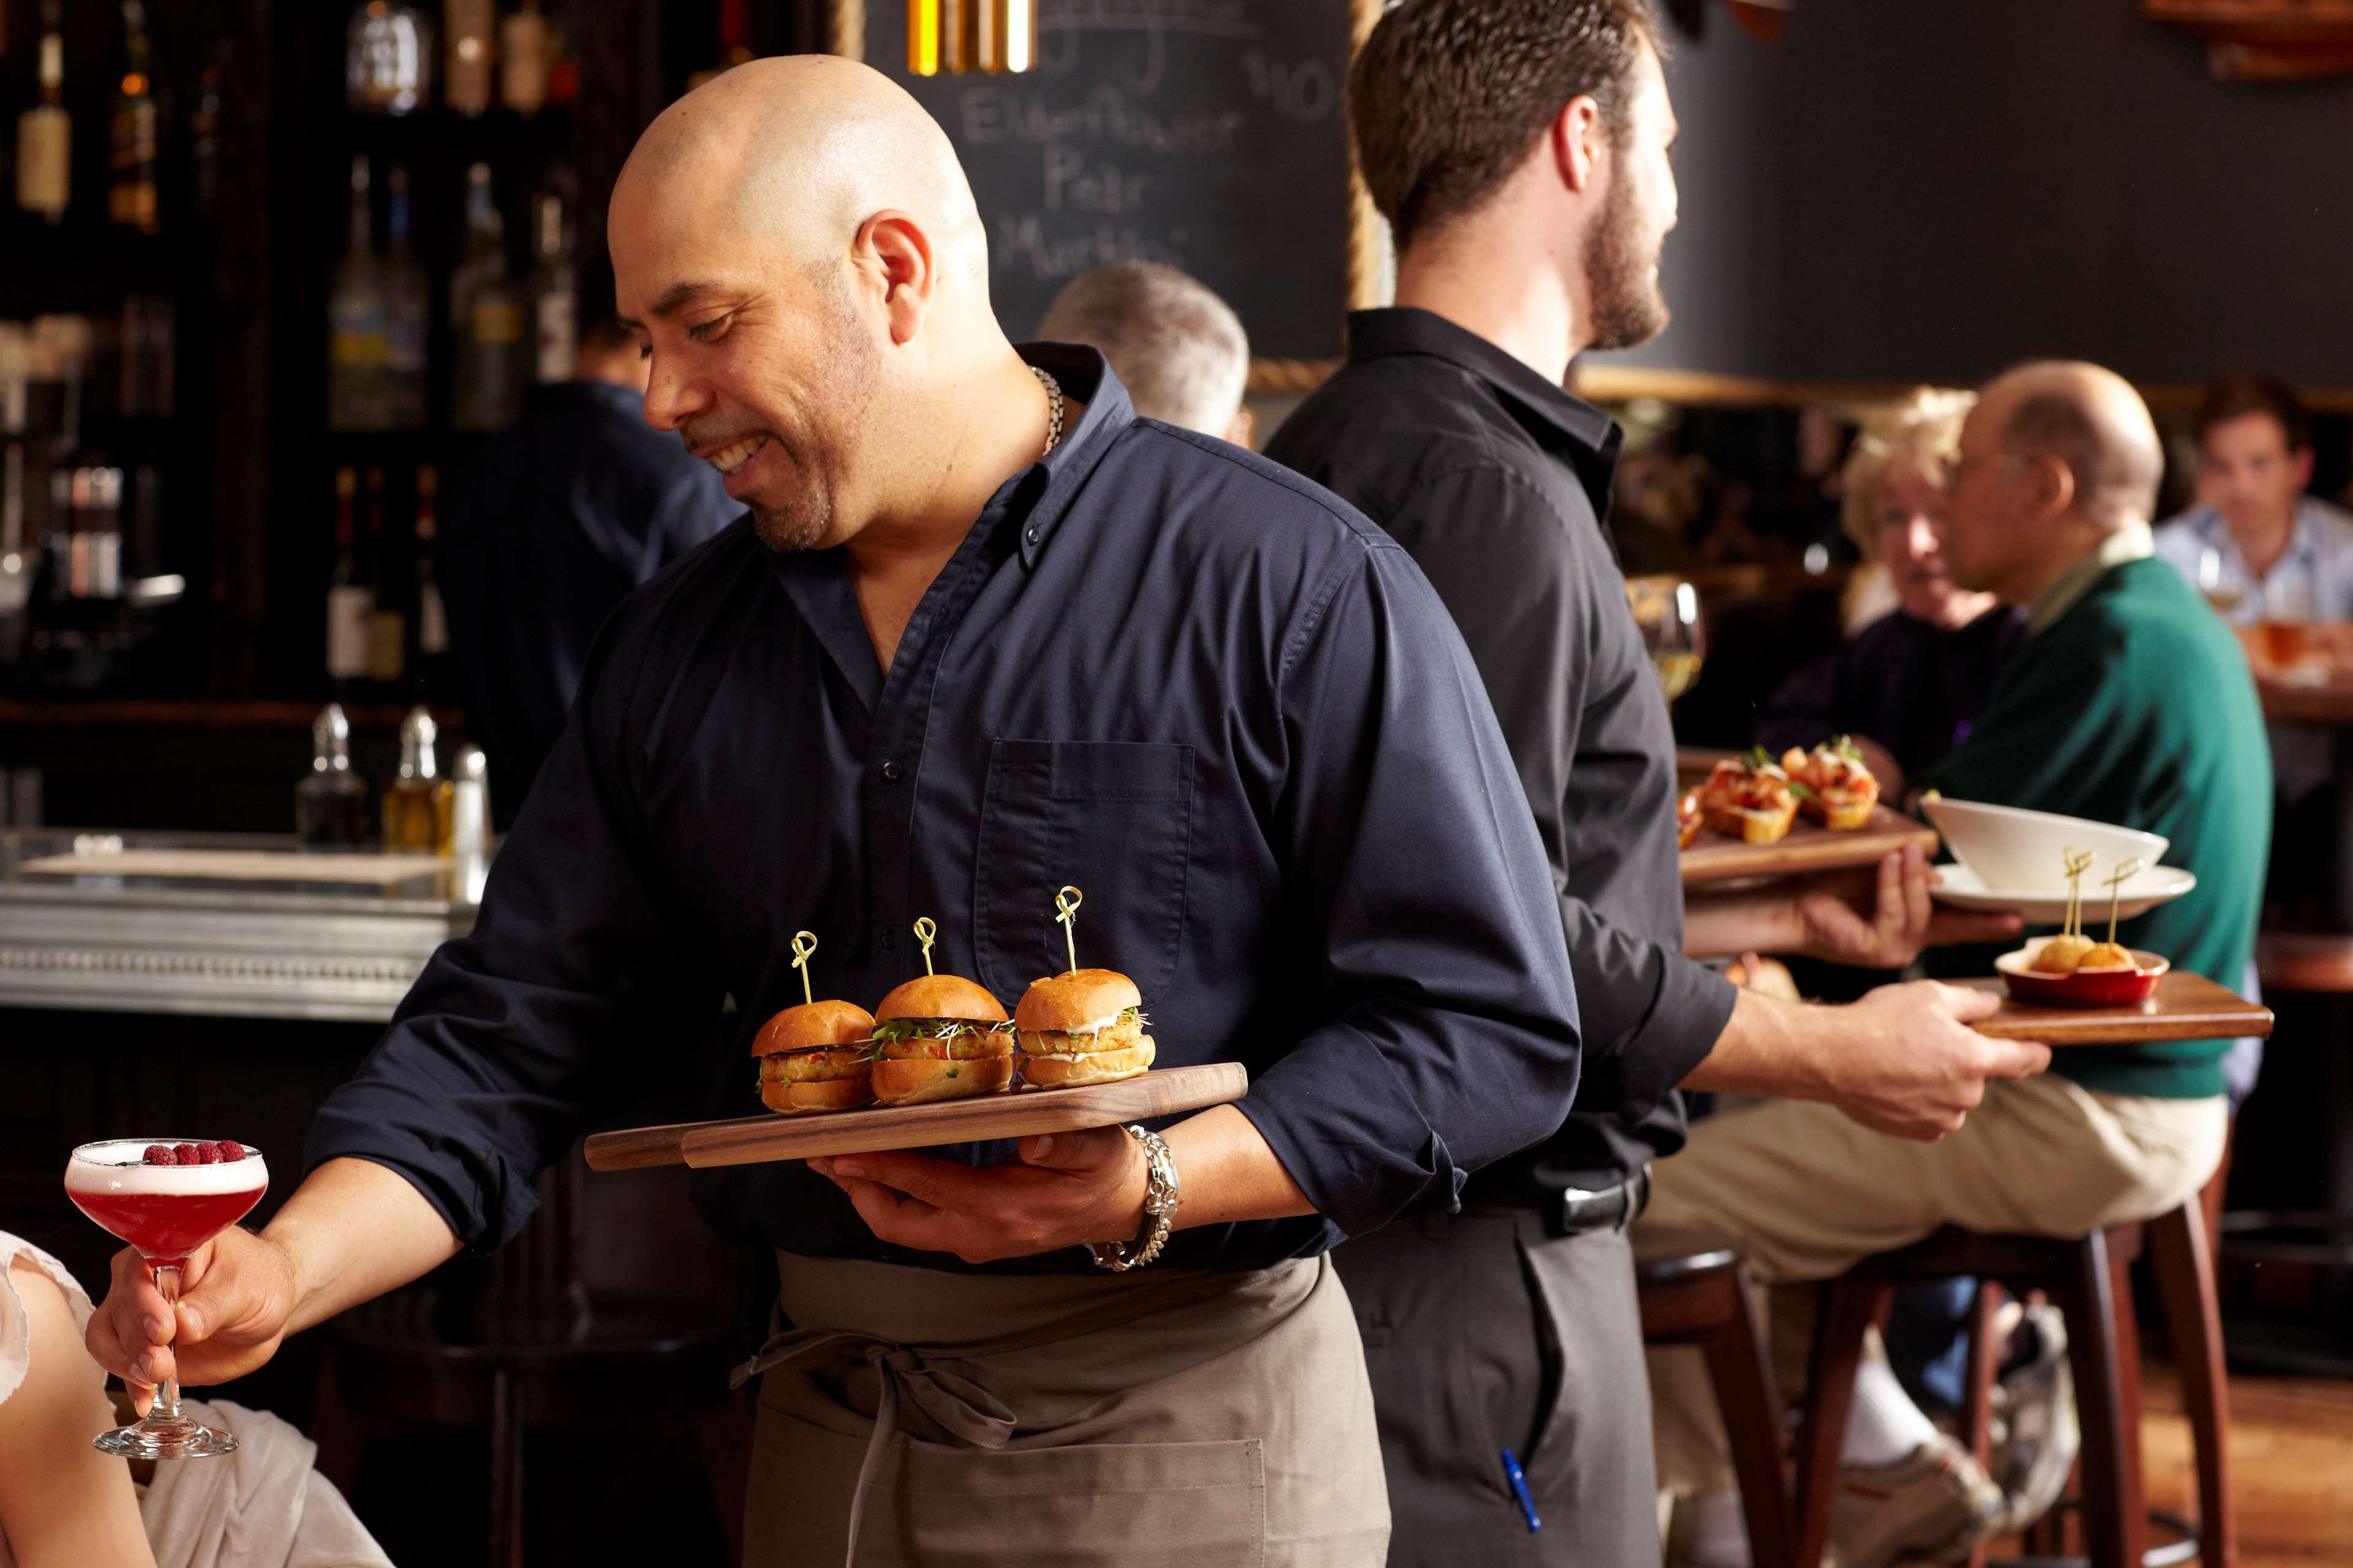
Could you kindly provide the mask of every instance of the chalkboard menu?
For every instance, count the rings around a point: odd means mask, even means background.
[[[995,310],[1012,337],[1029,335],[1064,281],[1092,266],[1121,259],[1157,260],[1197,276],[1237,309],[1258,358],[1327,359],[1341,353],[1349,272],[1348,145],[1342,91],[1351,45],[1352,0],[1041,0],[1038,68],[1020,75],[913,76],[906,68],[906,7],[895,0],[871,0],[866,10],[865,59],[909,89],[955,142],[987,226]]]

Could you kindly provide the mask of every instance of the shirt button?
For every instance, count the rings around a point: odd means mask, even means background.
[[[1027,541],[1033,547],[1040,542],[1041,533],[1039,530],[1034,527],[1028,530],[1025,536]]]
[[[882,778],[887,782],[895,783],[902,778],[903,771],[900,763],[893,759],[883,763],[880,770]]]

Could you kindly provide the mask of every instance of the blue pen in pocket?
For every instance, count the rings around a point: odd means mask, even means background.
[[[1527,1487],[1522,1467],[1512,1451],[1506,1448],[1502,1453],[1502,1460],[1509,1484],[1532,1533],[1541,1531],[1541,1522]]]

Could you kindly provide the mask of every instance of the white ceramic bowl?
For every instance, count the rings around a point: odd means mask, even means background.
[[[2094,858],[2081,881],[2087,909],[2105,889],[2105,879],[2125,860],[2138,859],[2146,868],[2158,865],[2170,842],[2158,835],[2070,816],[1996,805],[1938,797],[1923,799],[1920,805],[1957,858],[1989,889],[2063,889],[2068,885],[2063,853],[2070,847],[2091,852]]]

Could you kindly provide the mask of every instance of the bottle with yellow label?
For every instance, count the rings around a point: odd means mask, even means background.
[[[53,226],[62,221],[69,204],[71,123],[63,100],[63,42],[57,0],[47,0],[43,7],[44,30],[38,51],[38,100],[17,119],[16,199],[21,209],[38,214]]]
[[[498,429],[511,423],[519,412],[524,377],[524,303],[509,273],[503,222],[493,199],[491,166],[476,163],[469,172],[467,257],[451,283],[452,329],[456,345],[452,406],[454,425],[462,429]]]

